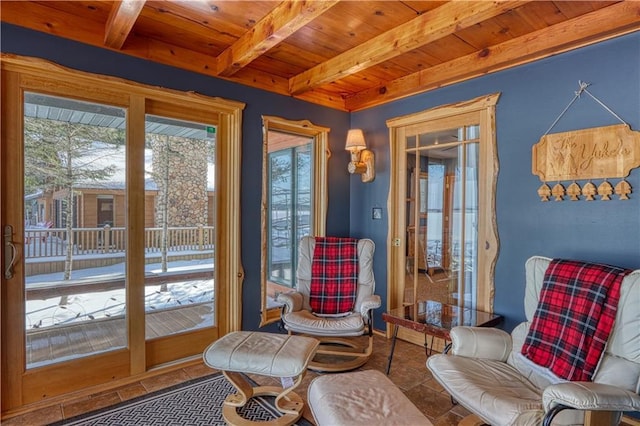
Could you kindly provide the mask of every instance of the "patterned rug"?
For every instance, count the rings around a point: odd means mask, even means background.
[[[167,425],[193,426],[198,425],[225,425],[222,415],[221,405],[228,394],[236,393],[235,388],[229,383],[221,373],[196,379],[158,391],[105,408],[84,414],[65,420],[51,424],[50,426],[69,425],[90,426]],[[252,421],[265,421],[277,418],[280,414],[274,405],[274,397],[252,397],[244,407],[238,409],[238,413],[243,417]],[[302,426],[313,426],[302,418],[295,425]]]

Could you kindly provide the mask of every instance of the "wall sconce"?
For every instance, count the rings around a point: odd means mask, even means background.
[[[371,182],[375,179],[374,160],[374,156],[373,152],[367,149],[363,133],[361,129],[352,129],[348,131],[345,149],[351,153],[351,161],[348,166],[348,171],[352,174],[356,173],[361,175],[362,182]]]

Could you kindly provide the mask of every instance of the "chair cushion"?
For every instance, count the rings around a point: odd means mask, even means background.
[[[353,311],[356,299],[358,280],[358,263],[357,240],[352,238],[322,237],[316,237],[316,241],[312,264],[312,275],[310,289],[310,305],[313,312],[320,315],[342,315]]]
[[[478,359],[440,354],[428,357],[427,364],[432,373],[451,395],[455,395],[456,400],[463,406],[477,414],[486,422],[493,425],[538,425],[542,423],[543,415],[542,392],[524,378],[516,369],[501,361]]]
[[[313,357],[319,344],[318,339],[302,336],[294,336],[261,332],[237,331],[228,334],[220,338],[207,347],[203,354],[203,359],[206,365],[219,370],[257,374],[274,377],[296,377],[305,371],[309,362]]]
[[[620,285],[625,275],[632,271],[613,266],[568,260],[556,259],[549,264],[544,276],[544,281],[538,305],[522,351],[525,356],[537,364],[548,368],[558,377],[574,381],[590,381],[599,362],[614,322],[620,291]]]
[[[358,313],[353,313],[347,316],[341,317],[323,317],[317,316],[310,312],[304,311],[288,312],[283,315],[283,319],[286,329],[293,332],[313,334],[319,336],[361,336],[365,331],[365,326],[363,317]]]

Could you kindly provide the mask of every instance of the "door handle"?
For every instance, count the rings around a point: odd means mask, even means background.
[[[17,250],[15,246],[12,241],[13,230],[11,225],[5,225],[3,233],[4,243],[5,248],[4,255],[4,262],[5,266],[4,275],[5,279],[11,279],[13,276],[13,266],[17,256]]]

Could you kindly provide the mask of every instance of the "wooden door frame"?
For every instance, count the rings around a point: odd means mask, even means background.
[[[387,289],[387,309],[392,309],[401,305],[404,297],[403,286],[405,269],[406,237],[405,219],[406,177],[406,164],[405,141],[407,132],[423,126],[433,120],[451,119],[451,128],[462,119],[480,124],[479,202],[482,206],[478,213],[479,254],[478,259],[478,278],[480,285],[477,297],[477,309],[493,313],[494,273],[499,244],[495,212],[495,192],[498,170],[498,163],[496,142],[495,109],[500,94],[496,93],[466,101],[437,107],[424,111],[387,120],[390,142],[390,188],[388,200],[389,222],[387,268],[388,272]],[[387,337],[391,334],[391,326],[387,324]]]
[[[128,108],[127,121],[127,173],[128,191],[134,194],[144,194],[144,153],[140,146],[144,141],[145,105],[154,101],[190,106],[207,112],[218,127],[216,181],[218,185],[216,249],[217,255],[215,273],[217,331],[213,338],[241,328],[242,312],[242,285],[244,274],[240,259],[240,184],[242,112],[244,103],[145,85],[117,78],[72,70],[44,60],[8,54],[1,55],[2,108],[2,133],[0,186],[3,206],[9,200],[21,200],[23,196],[23,158],[22,147],[24,90]],[[147,374],[150,370],[149,357],[158,354],[151,362],[160,362],[164,348],[154,349],[146,344],[144,321],[139,320],[144,314],[144,304],[134,302],[144,295],[144,261],[138,257],[144,252],[144,216],[138,213],[144,211],[144,196],[128,197],[127,224],[128,232],[127,253],[139,253],[126,263],[129,347],[84,358],[72,363],[62,363],[26,370],[24,332],[14,333],[8,326],[20,318],[17,328],[24,327],[24,303],[9,310],[2,306],[0,321],[2,353],[1,369],[2,373],[1,410],[5,412],[76,390],[100,384],[126,381],[132,377]],[[13,279],[6,279],[2,273],[0,285],[0,301],[19,300],[24,281],[24,266],[18,261]],[[14,225],[13,240],[20,252],[24,239],[24,213],[21,202],[19,209],[2,209],[0,223]]]

